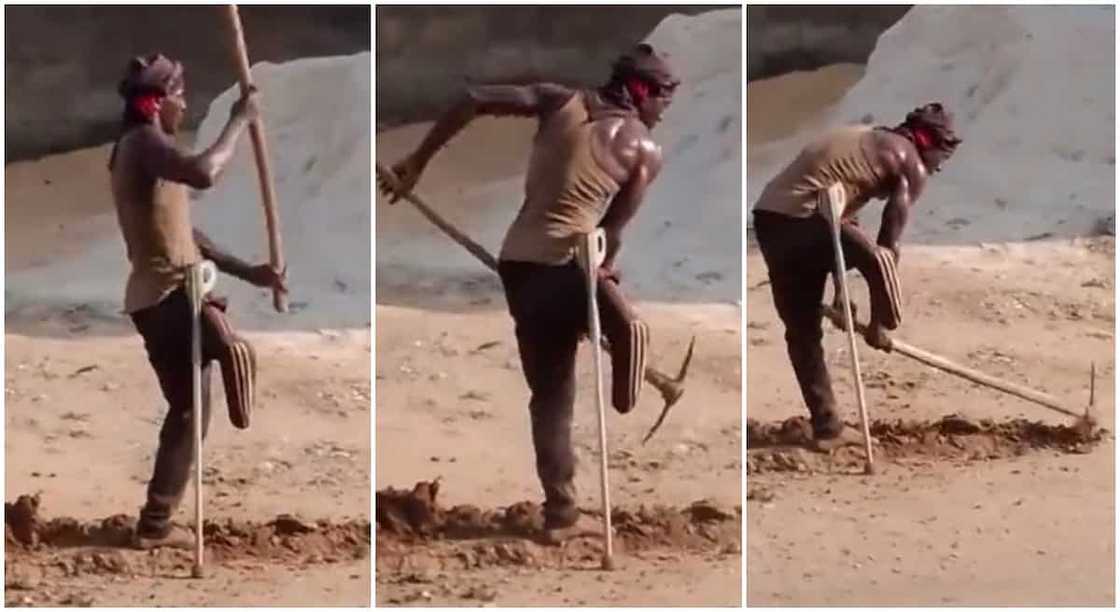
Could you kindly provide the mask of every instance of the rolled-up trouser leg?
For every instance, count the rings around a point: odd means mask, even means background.
[[[163,394],[168,403],[168,411],[161,429],[153,474],[148,486],[146,504],[141,510],[138,531],[143,537],[164,537],[170,528],[170,517],[180,502],[186,488],[194,458],[192,413],[193,403],[191,352],[191,309],[185,292],[178,289],[158,304],[132,314],[135,325],[143,337],[149,360],[156,374]],[[204,360],[201,369],[203,432],[205,438],[210,419],[209,362]]]
[[[599,311],[603,332],[610,342],[610,353],[612,369],[612,404],[617,411],[624,414],[632,410],[640,398],[649,345],[649,329],[647,324],[638,318],[636,311],[630,306],[617,283],[611,280],[600,280],[599,285]]]
[[[224,300],[213,298],[208,295],[204,301],[202,309],[203,353],[206,361],[213,359],[218,361],[221,371],[230,421],[237,428],[244,429],[249,427],[255,398],[256,371],[257,367],[255,351],[248,341],[234,332],[225,314],[226,304]]]
[[[849,269],[856,268],[867,282],[871,306],[871,321],[879,323],[887,329],[894,330],[900,325],[902,316],[901,299],[901,288],[893,253],[875,244],[859,229],[844,222],[841,226],[841,239],[846,263]]]
[[[575,364],[581,324],[585,316],[586,304],[582,301],[584,280],[577,266],[548,266],[523,262],[503,262],[498,265],[511,315],[515,323],[517,341],[524,375],[531,392],[529,405],[537,471],[545,497],[544,514],[546,528],[561,528],[575,524],[579,516],[574,482],[576,459],[571,443],[571,430],[575,398]]]

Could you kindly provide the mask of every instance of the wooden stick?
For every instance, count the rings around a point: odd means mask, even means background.
[[[268,159],[268,150],[263,127],[263,119],[259,117],[250,124],[250,131],[262,197],[269,243],[270,264],[276,269],[281,271],[285,270],[274,183]],[[233,58],[237,68],[242,97],[248,95],[252,85],[249,61],[237,5],[228,5],[227,14],[233,50]],[[273,303],[277,312],[284,313],[288,311],[287,295],[274,287],[273,292]]]
[[[601,561],[602,570],[610,571],[614,569],[613,554],[613,535],[611,525],[611,510],[608,467],[609,459],[606,424],[606,405],[603,387],[603,366],[601,345],[602,335],[597,297],[598,269],[606,250],[605,237],[601,229],[583,237],[580,247],[581,262],[587,285],[587,312],[592,345],[593,367],[595,374],[595,394],[598,422],[600,457],[601,505],[603,516],[603,533],[605,541],[605,547]]]
[[[203,265],[195,264],[189,268],[188,291],[192,317],[191,325],[192,331],[191,353],[192,375],[192,414],[193,446],[195,457],[194,473],[195,533],[194,564],[192,568],[192,577],[198,579],[204,577],[203,488],[203,454],[202,397],[201,308],[204,291],[203,284]]]
[[[844,308],[843,316],[847,324],[850,354],[865,453],[865,474],[874,474],[873,454],[868,413],[858,354],[855,329],[845,272],[847,268],[845,262],[841,239],[841,225],[846,196],[842,184],[834,183],[822,195],[820,206],[820,213],[825,215],[831,230],[835,263],[834,276],[841,291],[841,297]]]
[[[1060,400],[1053,396],[1015,383],[992,376],[956,363],[948,359],[909,344],[897,338],[892,338],[892,352],[896,352],[930,366],[985,386],[999,390],[1073,417],[1078,418],[1082,416],[1064,406]],[[842,314],[830,306],[824,305],[822,314],[838,325],[843,321]],[[855,327],[858,332],[866,334],[867,326],[856,321]]]
[[[496,272],[498,267],[497,261],[485,248],[463,233],[440,215],[431,207],[413,193],[409,192],[400,196],[415,206],[419,211],[424,216],[438,228],[467,250],[489,269]],[[396,189],[397,185],[397,178],[394,173],[378,163],[375,168],[378,177]]]

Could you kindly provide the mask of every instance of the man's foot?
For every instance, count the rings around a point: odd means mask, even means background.
[[[173,525],[162,532],[152,530],[145,530],[138,528],[133,537],[132,543],[133,547],[142,550],[148,550],[159,548],[193,549],[195,542],[195,535],[193,531],[177,525]]]
[[[848,426],[844,426],[835,436],[825,437],[816,437],[810,442],[809,449],[816,452],[824,453],[828,453],[836,449],[846,446],[863,446],[864,442],[862,433]],[[872,438],[872,444],[877,443]]]
[[[603,537],[603,523],[590,516],[581,514],[575,523],[566,526],[554,527],[546,527],[542,533],[542,544],[557,546],[571,539],[582,537]]]

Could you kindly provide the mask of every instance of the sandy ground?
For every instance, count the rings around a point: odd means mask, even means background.
[[[521,374],[509,318],[499,293],[480,297],[431,299],[441,310],[378,305],[377,487],[411,487],[414,482],[440,477],[446,505],[471,504],[486,508],[503,507],[525,500],[539,501],[526,405],[528,396]],[[650,305],[641,308],[653,328],[656,365],[673,371],[692,333],[697,336],[697,351],[685,395],[656,436],[645,447],[639,443],[662,407],[653,390],[647,388],[636,411],[623,417],[609,416],[612,501],[618,507],[634,508],[643,504],[682,507],[705,498],[730,511],[741,502],[739,309],[729,305],[679,307]],[[741,587],[739,542],[737,536],[690,550],[654,546],[637,554],[620,554],[621,571],[609,574],[593,571],[595,559],[573,559],[558,564],[520,563],[458,567],[396,570],[378,554],[377,605],[404,603],[470,605],[486,602],[505,605],[738,605]],[[580,462],[577,474],[581,509],[599,508],[596,412],[590,402],[590,358],[584,350],[578,361],[579,394],[574,438]],[[441,557],[428,543],[420,543],[403,557]],[[548,553],[535,545],[526,544],[540,556]],[[453,310],[448,301],[458,298],[459,306]]]
[[[40,493],[43,519],[66,517],[88,522],[118,514],[134,515],[141,504],[165,407],[139,338],[124,317],[75,303],[66,308],[27,307],[6,313],[6,477],[5,500],[24,494]],[[265,524],[284,512],[313,523],[324,520],[358,529],[369,524],[370,331],[365,329],[291,333],[246,333],[258,349],[260,367],[258,404],[252,428],[244,432],[234,430],[225,416],[224,399],[216,373],[213,386],[215,414],[205,455],[207,520]],[[287,555],[261,554],[233,545],[225,558],[214,557],[206,581],[189,581],[189,555],[155,555],[101,546],[44,546],[31,551],[7,542],[5,599],[8,605],[259,605],[368,605],[371,575],[367,535],[329,550],[301,550],[297,541]],[[108,199],[101,197],[105,147],[7,167],[6,238],[7,269],[29,272],[80,252],[94,240],[118,238]],[[107,555],[115,561],[99,569],[82,569],[89,558]],[[188,525],[194,511],[181,508],[176,520]],[[219,288],[237,281],[223,276]],[[43,250],[43,243],[60,245],[59,249]]]
[[[757,143],[761,144],[793,136],[797,131],[810,129],[822,109],[836,103],[847,90],[861,78],[865,68],[858,64],[834,64],[816,70],[794,72],[767,79],[754,80],[746,89],[747,121],[747,132],[748,146]],[[751,164],[756,163],[752,157]]]
[[[1114,605],[1114,439],[1110,434],[1088,454],[1071,454],[1049,449],[1004,459],[943,462],[915,456],[882,463],[876,476],[868,477],[843,469],[813,473],[778,472],[748,475],[748,604],[759,605]],[[897,337],[981,370],[1049,391],[1080,411],[1088,403],[1089,363],[1097,366],[1097,417],[1103,427],[1114,431],[1114,290],[1112,238],[1066,243],[933,249],[911,248],[902,256],[907,318]],[[1022,417],[1057,424],[1071,422],[1062,415],[894,356],[878,353],[860,344],[871,416],[880,419],[934,419],[954,413],[973,419]],[[785,353],[781,324],[774,312],[761,257],[754,250],[748,254],[748,418],[773,422],[805,412]],[[844,336],[832,330],[826,336],[826,348],[839,403],[857,422]],[[862,280],[854,292],[864,298]]]

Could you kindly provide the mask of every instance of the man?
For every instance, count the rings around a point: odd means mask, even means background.
[[[594,528],[580,525],[574,484],[575,457],[570,440],[575,394],[575,361],[579,339],[587,329],[585,279],[574,255],[579,238],[602,227],[607,239],[605,258],[598,272],[599,308],[604,333],[611,343],[612,405],[621,413],[629,412],[639,399],[649,331],[621,293],[616,265],[622,245],[623,229],[634,216],[662,166],[661,148],[651,139],[650,130],[659,123],[680,81],[664,57],[647,44],[640,44],[614,62],[609,83],[597,89],[576,90],[554,84],[476,86],[468,89],[464,98],[436,122],[416,151],[392,168],[400,181],[392,201],[413,189],[434,154],[477,115],[534,117],[539,124],[525,181],[525,200],[503,243],[498,266],[515,328],[523,370],[531,392],[530,411],[537,470],[545,495],[544,512],[546,539],[556,542]],[[383,184],[381,188],[389,194],[394,187]]]
[[[256,93],[235,103],[229,120],[216,142],[202,153],[192,154],[179,150],[174,139],[187,109],[182,65],[158,54],[132,60],[117,90],[125,101],[122,131],[110,159],[111,186],[131,268],[125,291],[125,308],[141,336],[169,409],[161,430],[154,471],[136,529],[137,544],[142,547],[166,545],[189,546],[194,536],[181,530],[174,534],[170,520],[185,490],[193,460],[192,383],[191,341],[193,316],[184,284],[189,267],[207,259],[213,261],[219,270],[261,287],[274,287],[286,291],[284,272],[267,265],[252,266],[221,250],[199,230],[192,228],[187,188],[206,189],[213,185],[233,156],[238,138],[257,114]],[[248,428],[252,406],[256,364],[252,346],[232,331],[225,317],[225,300],[205,295],[201,320],[203,362],[202,366],[203,432],[209,425],[209,363],[217,359],[223,376],[231,421],[237,428]]]
[[[856,268],[868,282],[871,300],[870,322],[865,338],[871,347],[890,352],[892,343],[886,331],[896,329],[901,320],[899,285],[895,269],[899,258],[899,242],[911,208],[922,193],[929,175],[938,172],[960,143],[953,130],[952,116],[937,102],[910,111],[903,123],[893,128],[854,126],[837,129],[808,145],[795,160],[767,184],[754,207],[754,226],[762,255],[768,268],[774,302],[785,329],[786,346],[805,402],[810,412],[816,450],[826,451],[841,445],[862,443],[859,434],[844,426],[837,412],[822,348],[821,307],[826,280],[835,265],[829,220],[818,211],[824,191],[832,184],[841,183],[847,198],[842,214],[841,239],[847,266]],[[873,244],[859,227],[856,215],[870,199],[886,199],[877,241]],[[837,290],[837,305],[842,307]]]

